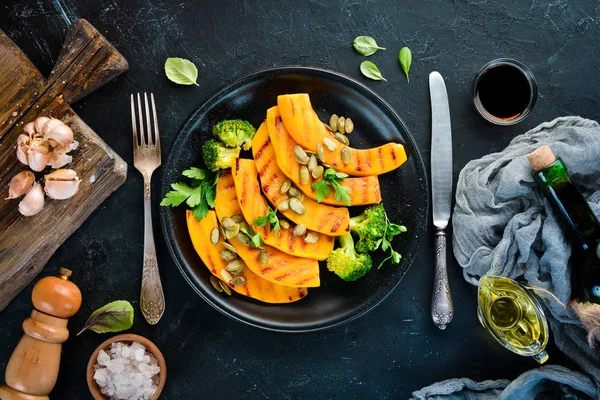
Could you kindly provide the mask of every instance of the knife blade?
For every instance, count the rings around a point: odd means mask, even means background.
[[[451,124],[447,92],[443,77],[435,71],[429,74],[429,80],[432,116],[431,165],[432,199],[434,234],[435,264],[435,271],[431,310],[432,317],[434,324],[443,330],[453,318],[453,305],[448,280],[446,258],[446,230],[451,214],[452,188],[452,141]]]

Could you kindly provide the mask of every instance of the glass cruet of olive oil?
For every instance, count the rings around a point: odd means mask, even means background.
[[[479,280],[478,299],[478,317],[483,326],[489,330],[496,340],[509,350],[524,356],[531,356],[541,364],[547,361],[549,357],[545,350],[548,340],[549,333],[546,319],[542,308],[537,300],[519,283],[509,278],[490,275],[485,275]]]

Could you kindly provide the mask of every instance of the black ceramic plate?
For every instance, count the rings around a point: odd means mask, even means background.
[[[201,145],[209,136],[213,125],[223,119],[239,118],[248,120],[257,128],[265,118],[267,108],[276,105],[277,95],[304,92],[309,94],[313,106],[323,121],[327,121],[331,113],[352,117],[356,130],[349,136],[352,146],[362,148],[377,146],[390,141],[399,141],[405,145],[409,160],[398,169],[380,177],[383,201],[391,221],[406,225],[409,231],[394,239],[394,246],[403,256],[400,265],[387,264],[380,271],[375,268],[382,258],[380,254],[374,257],[374,269],[356,282],[344,282],[321,265],[321,287],[309,289],[307,297],[295,303],[280,305],[267,304],[235,294],[231,297],[215,291],[209,281],[210,273],[195,252],[188,235],[183,206],[175,209],[161,207],[161,222],[167,244],[182,274],[199,295],[219,311],[239,321],[265,329],[290,332],[311,331],[332,327],[352,320],[366,313],[385,299],[402,279],[416,255],[426,229],[429,206],[429,196],[426,172],[421,157],[404,123],[385,101],[364,85],[344,75],[323,69],[302,67],[287,67],[261,71],[245,77],[225,87],[199,107],[183,126],[172,146],[170,154],[163,168],[162,193],[168,192],[170,183],[181,179],[180,172],[191,166],[202,166]],[[360,213],[362,208],[351,208],[351,215]]]

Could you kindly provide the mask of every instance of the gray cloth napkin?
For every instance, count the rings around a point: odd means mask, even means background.
[[[564,161],[574,181],[588,200],[594,213],[600,215],[600,124],[577,117],[562,117],[541,125],[513,139],[505,150],[468,163],[460,174],[456,191],[456,203],[453,215],[453,247],[455,256],[461,266],[466,280],[476,286],[481,275],[490,274],[525,279],[530,285],[550,290],[566,305],[569,301],[571,292],[569,259],[571,250],[549,204],[536,189],[526,154],[545,143]],[[495,399],[600,398],[600,350],[591,350],[587,343],[585,330],[575,315],[549,296],[541,295],[552,334],[559,349],[578,366],[581,372],[576,372],[560,366],[549,365],[526,372],[511,383],[504,380],[477,383],[465,378],[453,379],[434,384],[413,393],[413,399]]]

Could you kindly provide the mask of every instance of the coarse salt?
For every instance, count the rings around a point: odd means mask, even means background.
[[[130,344],[115,341],[108,351],[101,350],[98,355],[97,362],[94,366],[94,379],[98,385],[101,392],[112,400],[148,400],[156,393],[160,368],[156,359],[153,355],[147,352],[144,346],[137,342]]]

